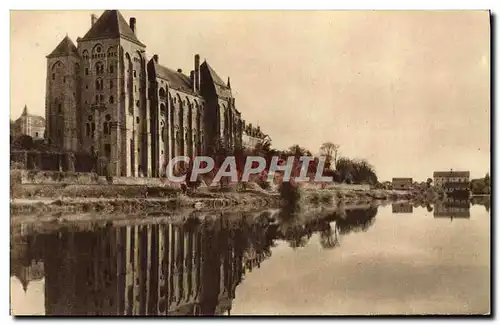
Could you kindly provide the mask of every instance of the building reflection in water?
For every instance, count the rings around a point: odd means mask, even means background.
[[[19,278],[25,289],[30,280],[45,277],[45,303],[46,315],[216,315],[229,314],[236,286],[248,270],[260,266],[261,261],[270,256],[270,250],[266,248],[266,231],[243,221],[231,224],[224,218],[217,221],[200,223],[190,222],[183,224],[152,224],[97,227],[87,231],[61,230],[51,233],[15,237],[11,252],[11,274]]]
[[[434,218],[449,218],[451,219],[456,218],[470,218],[470,201],[467,199],[460,199],[448,198],[448,199],[441,201],[435,203],[434,208]]]
[[[392,206],[392,212],[393,214],[406,213],[413,213],[413,205],[409,202],[399,202],[397,203],[393,203]]]
[[[304,225],[292,225],[285,231],[276,224],[269,222],[269,212],[232,218],[225,216],[201,222],[191,220],[184,223],[134,224],[113,224],[80,226],[75,229],[60,229],[43,233],[33,231],[29,234],[23,234],[14,227],[11,245],[11,275],[19,278],[25,290],[28,282],[45,277],[45,315],[52,315],[217,315],[230,314],[236,287],[243,279],[246,273],[258,268],[263,261],[271,256],[274,240],[288,240],[299,246],[305,245],[313,233],[319,233],[321,245],[326,249],[339,246],[339,237],[353,231],[366,231],[373,223],[378,208],[372,207],[331,213]]]

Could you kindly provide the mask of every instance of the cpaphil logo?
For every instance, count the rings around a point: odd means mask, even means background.
[[[286,182],[292,180],[295,182],[322,182],[324,183],[333,182],[333,178],[328,176],[323,176],[326,157],[322,156],[317,158],[309,156],[304,156],[298,157],[290,156],[285,160],[276,156],[271,158],[269,162],[264,158],[259,156],[250,156],[246,157],[242,169],[235,156],[227,156],[221,164],[217,165],[212,157],[206,156],[198,156],[193,159],[187,156],[176,156],[171,159],[167,166],[167,177],[170,182],[186,182],[186,177],[189,174],[189,182],[195,182],[200,175],[216,172],[213,182],[218,182],[224,177],[228,177],[232,183],[240,181],[247,182],[251,175],[259,175],[263,176],[267,175],[267,181],[272,182],[277,173],[282,174],[281,180]],[[189,173],[187,172],[186,168],[181,168],[184,172],[179,172],[178,166],[189,166]],[[314,165],[314,179],[309,176],[313,165]]]

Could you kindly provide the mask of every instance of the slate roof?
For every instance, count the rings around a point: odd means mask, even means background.
[[[139,41],[136,35],[132,30],[127,22],[118,10],[106,10],[97,20],[94,24],[81,40],[83,41],[87,40],[107,38],[116,38],[121,37],[144,47],[146,46]]]
[[[468,177],[470,176],[470,172],[468,171],[437,171],[433,173],[434,177]]]
[[[77,48],[71,39],[66,35],[62,41],[57,46],[47,57],[48,58],[64,56],[75,54],[75,55],[79,56],[77,49]]]
[[[31,120],[32,126],[37,127],[41,127],[45,126],[45,120],[46,119],[41,116],[35,115],[29,113],[26,104],[23,109],[23,111],[21,115],[14,123],[15,124],[22,123],[22,121],[26,118],[30,118]]]
[[[392,181],[395,182],[395,181],[398,182],[398,181],[401,182],[413,182],[413,179],[411,178],[393,178]]]
[[[166,67],[156,63],[154,63],[155,69],[157,76],[166,79],[168,82],[170,87],[174,89],[179,90],[186,92],[193,92],[193,86],[190,78],[182,73],[178,72]]]
[[[205,61],[201,64],[200,68],[202,69],[206,69],[211,77],[214,83],[215,89],[218,96],[227,98],[231,98],[232,94],[231,90],[224,82],[221,78],[216,72],[208,63],[208,62]]]

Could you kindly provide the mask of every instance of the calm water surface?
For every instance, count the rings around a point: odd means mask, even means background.
[[[11,311],[17,315],[297,315],[436,314],[484,314],[490,311],[490,208],[461,201],[425,207],[416,207],[403,203],[376,207],[369,205],[323,213],[324,220],[302,224],[308,215],[291,216],[284,213],[274,214],[276,222],[270,222],[271,211],[226,215],[222,220],[215,215],[202,222],[155,223],[119,222],[104,224],[84,224],[55,229],[19,225],[12,228],[11,245]]]

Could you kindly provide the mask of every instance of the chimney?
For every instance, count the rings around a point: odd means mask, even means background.
[[[93,26],[97,20],[97,16],[95,14],[91,14],[91,26]]]
[[[158,64],[159,60],[159,56],[156,54],[154,54],[153,57],[154,62],[157,64]]]
[[[178,68],[177,71],[178,73],[182,73],[182,69]]]
[[[137,35],[136,24],[136,19],[135,17],[131,17],[129,21],[130,28],[131,28],[135,35],[136,33]]]
[[[195,76],[195,74],[194,70],[191,70],[190,73],[190,79],[193,86],[192,85],[193,89],[193,92],[196,92]]]
[[[194,82],[195,92],[199,92],[201,88],[200,73],[200,58],[199,54],[196,54],[194,57]]]

